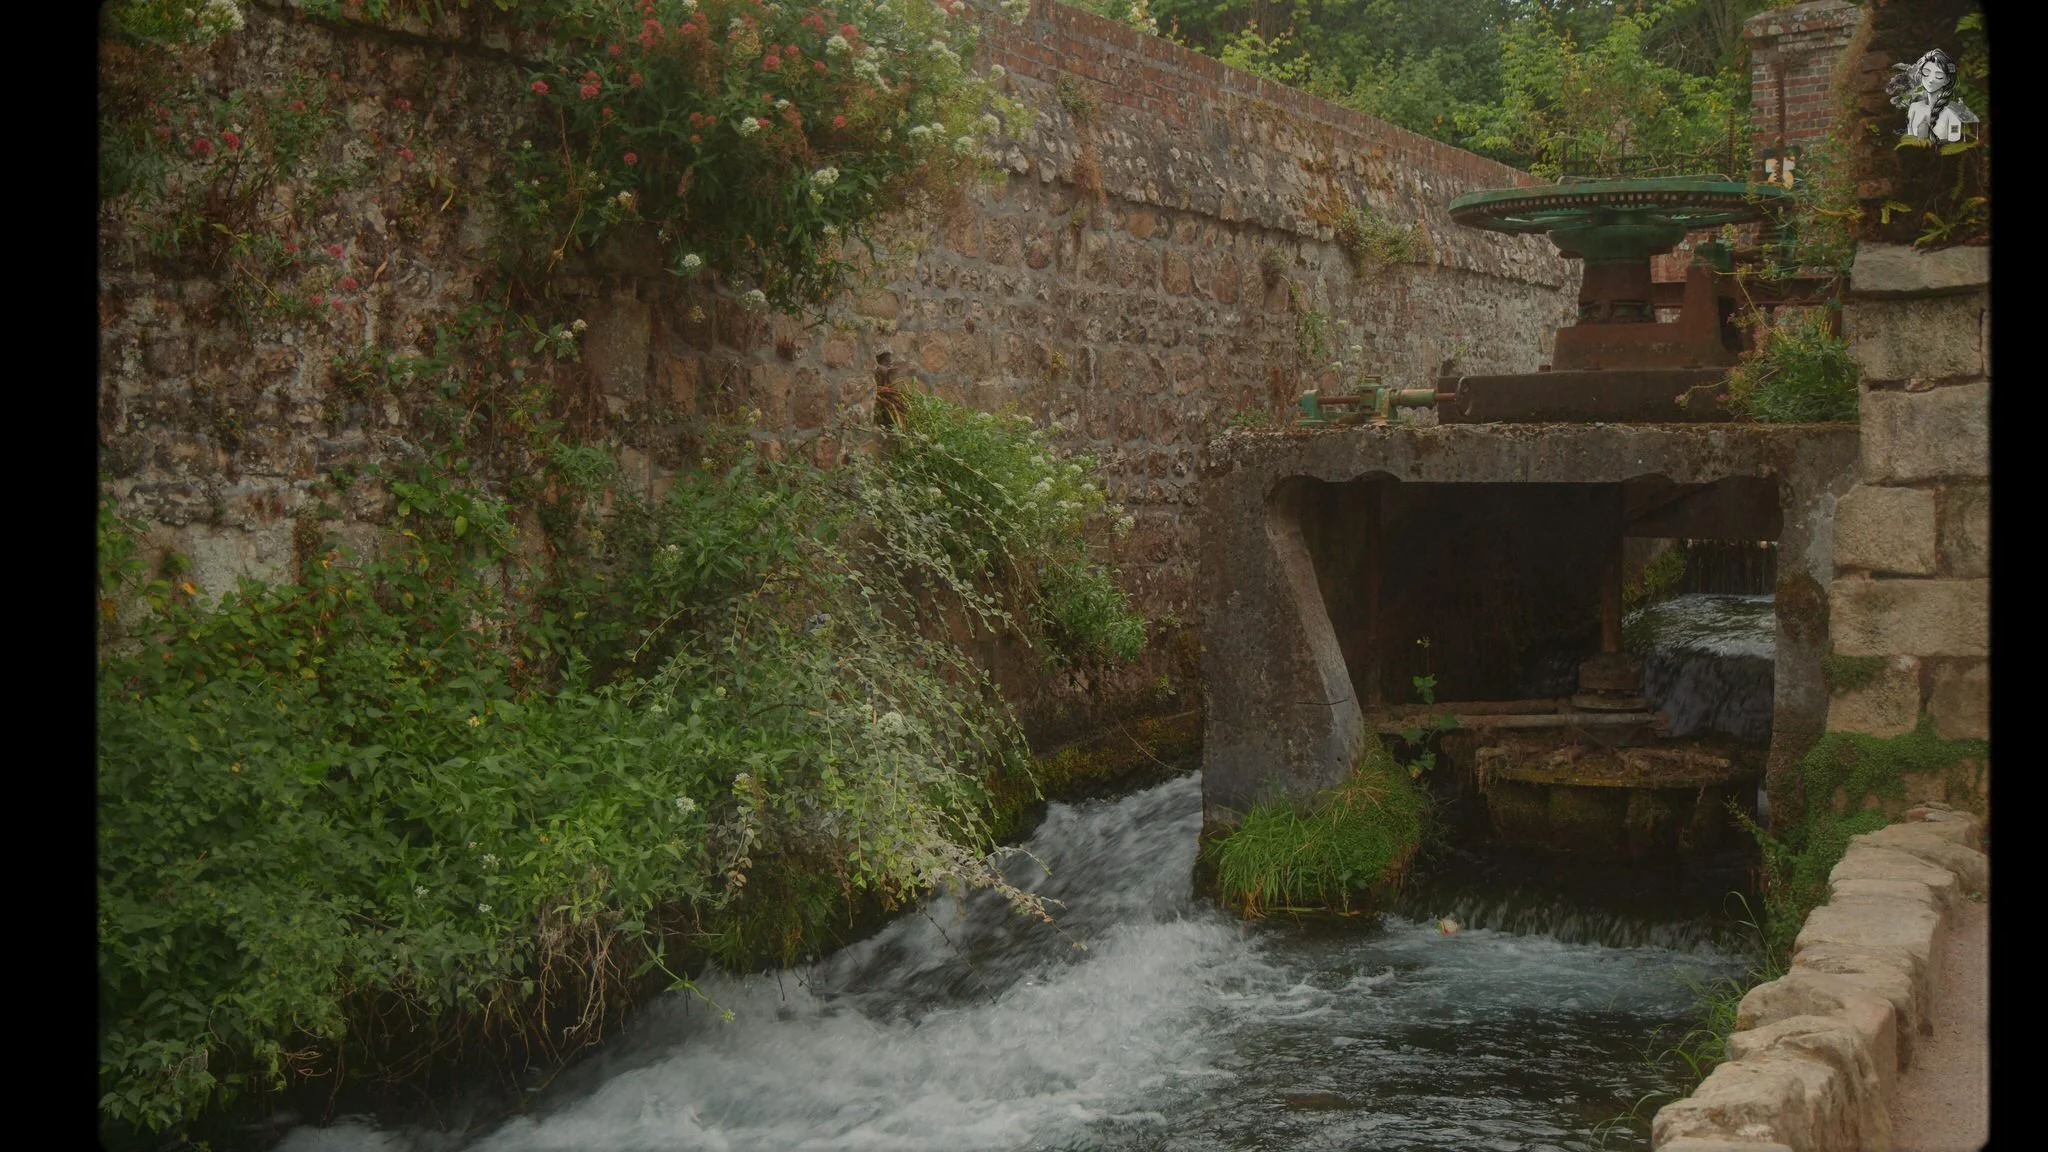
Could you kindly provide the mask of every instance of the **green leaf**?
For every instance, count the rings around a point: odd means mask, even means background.
[[[457,537],[461,537],[466,533],[468,526],[468,520],[466,516],[458,515],[454,522],[454,530]]]
[[[1981,141],[1977,140],[1951,142],[1942,146],[1940,150],[1940,155],[1949,156],[1963,153],[1978,147]]]

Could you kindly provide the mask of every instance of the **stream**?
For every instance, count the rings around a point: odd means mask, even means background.
[[[1202,813],[1198,773],[1113,801],[1055,805],[1006,872],[1021,885],[1064,903],[1057,930],[1020,918],[988,894],[942,899],[808,969],[704,980],[701,992],[733,1017],[682,991],[665,995],[599,1054],[543,1092],[529,1113],[471,1135],[381,1130],[354,1120],[292,1130],[279,1152],[530,1152],[580,1150],[972,1152],[976,1150],[1585,1149],[1646,1146],[1623,1130],[1601,1141],[1593,1129],[1668,1082],[1645,1058],[1663,1026],[1688,1022],[1695,996],[1688,984],[1739,973],[1744,963],[1709,927],[1713,899],[1586,902],[1527,884],[1529,870],[1475,857],[1444,862],[1381,921],[1243,922],[1195,896],[1190,879]],[[1598,890],[1656,890],[1659,878],[1614,878]],[[1464,920],[1454,935],[1438,928],[1444,914]]]

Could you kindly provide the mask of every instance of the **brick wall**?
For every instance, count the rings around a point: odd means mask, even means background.
[[[1119,555],[1139,604],[1154,618],[1192,620],[1196,540],[1190,488],[1208,437],[1248,410],[1279,416],[1321,376],[1298,352],[1305,312],[1320,313],[1334,354],[1393,383],[1420,384],[1454,354],[1474,372],[1532,371],[1547,355],[1552,330],[1573,315],[1578,270],[1540,239],[1502,237],[1452,225],[1444,205],[1464,191],[1529,182],[1526,174],[1323,102],[1077,10],[1038,0],[1022,25],[991,24],[980,62],[1009,70],[1002,84],[1039,114],[1034,128],[996,148],[1008,174],[936,223],[900,221],[896,238],[915,247],[838,303],[820,326],[750,315],[723,298],[694,297],[626,250],[566,265],[554,284],[564,314],[587,319],[583,361],[552,383],[579,424],[617,449],[625,486],[653,495],[693,462],[702,420],[755,410],[762,449],[832,461],[843,450],[835,425],[868,418],[879,351],[940,393],[989,410],[1012,406],[1055,427],[1061,444],[1101,457],[1111,493],[1137,520]],[[499,225],[491,198],[469,193],[503,179],[505,147],[522,135],[519,66],[473,15],[398,32],[315,24],[275,0],[249,6],[249,26],[206,64],[217,88],[264,85],[297,71],[336,76],[369,178],[302,225],[307,243],[342,245],[368,284],[357,304],[307,324],[238,328],[220,319],[226,276],[150,263],[116,218],[101,233],[101,439],[108,489],[166,545],[195,558],[194,580],[216,596],[242,574],[286,579],[293,573],[293,523],[319,503],[313,486],[335,466],[415,454],[418,435],[402,397],[354,397],[335,379],[334,356],[363,347],[424,350],[434,327],[495,281],[488,242]],[[1421,261],[1354,273],[1325,222],[1336,193],[1426,237]],[[343,538],[373,543],[392,503],[375,485],[358,484],[337,504]],[[402,136],[464,194],[423,210],[395,145]],[[1021,686],[1030,713],[1071,713],[1072,689]],[[1168,628],[1150,658],[1120,683],[1140,686],[1172,671]],[[1260,270],[1268,248],[1279,257],[1277,280]]]

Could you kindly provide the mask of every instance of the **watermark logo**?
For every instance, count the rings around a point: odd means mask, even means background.
[[[1888,80],[1886,90],[1895,106],[1907,109],[1907,125],[1900,141],[1902,145],[1931,146],[1935,141],[1956,142],[1964,138],[1964,125],[1978,123],[1978,117],[1955,96],[1958,65],[1947,53],[1935,48],[1927,52],[1911,65],[1894,65],[1895,75]]]

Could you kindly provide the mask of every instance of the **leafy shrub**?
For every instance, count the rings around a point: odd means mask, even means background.
[[[1789,423],[1857,420],[1859,407],[1858,370],[1845,341],[1831,331],[1824,311],[1810,308],[1758,330],[1758,346],[1745,354],[1727,378],[1725,407],[1733,414],[1763,422]]]
[[[1279,910],[1347,909],[1362,893],[1382,898],[1401,878],[1421,841],[1428,804],[1426,797],[1374,737],[1367,736],[1368,745],[1351,777],[1302,804],[1273,801],[1256,806],[1236,829],[1206,847],[1216,871],[1220,900],[1252,917]]]
[[[314,1073],[388,1074],[482,1035],[511,1035],[533,1061],[559,1060],[598,1037],[641,975],[698,956],[736,964],[789,960],[822,946],[853,901],[893,905],[948,884],[998,887],[1024,912],[1044,915],[1036,899],[1006,885],[987,860],[991,798],[1030,770],[1015,719],[956,639],[955,625],[1016,629],[1061,661],[1132,655],[1144,632],[1085,549],[1106,517],[1079,463],[1057,460],[1024,423],[911,397],[907,425],[876,458],[828,472],[731,450],[651,505],[625,500],[565,539],[552,576],[520,563],[507,505],[433,471],[388,479],[401,513],[387,550],[370,558],[317,549],[294,585],[244,584],[216,604],[150,571],[130,528],[103,511],[98,751],[102,1114],[137,1129],[170,1129],[217,1103]],[[602,477],[584,451],[560,449],[561,479]]]

